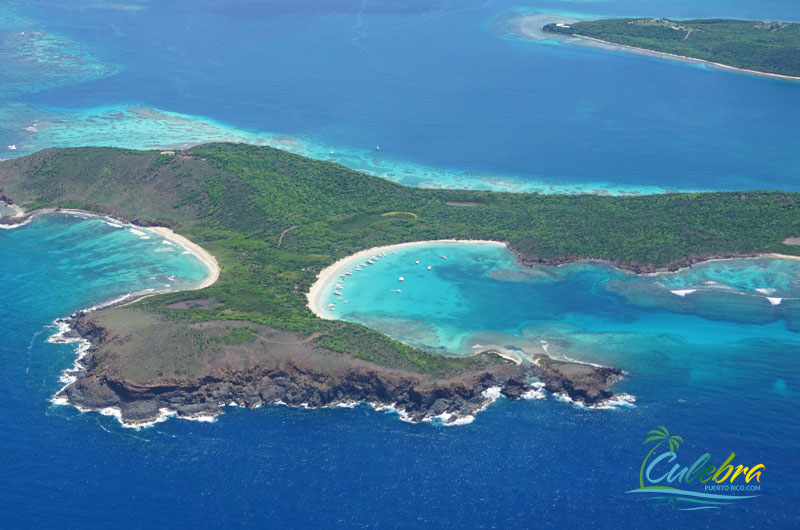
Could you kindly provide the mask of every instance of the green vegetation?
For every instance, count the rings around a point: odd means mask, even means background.
[[[0,163],[0,190],[24,206],[75,207],[147,224],[166,224],[210,251],[219,261],[222,275],[214,285],[200,292],[166,294],[142,300],[134,308],[178,325],[236,322],[249,327],[233,327],[208,344],[215,348],[250,341],[259,326],[296,332],[305,338],[316,332],[313,344],[326,351],[429,374],[444,374],[485,364],[483,359],[459,359],[416,350],[359,325],[318,319],[306,307],[306,294],[321,269],[338,259],[368,247],[418,240],[448,238],[503,240],[527,262],[559,263],[582,258],[602,259],[636,270],[683,266],[705,258],[763,252],[800,253],[800,249],[783,245],[783,239],[800,234],[800,194],[777,192],[705,193],[623,197],[538,195],[408,188],[330,163],[312,160],[272,148],[212,143],[172,156],[156,152],[101,148],[48,150],[20,159]]]
[[[713,19],[674,21],[663,19],[605,19],[567,24],[547,24],[543,30],[564,34],[590,37],[614,43],[696,58],[760,72],[800,77],[800,24],[792,23]]]
[[[246,326],[231,329],[230,334],[219,337],[215,337],[215,341],[221,341],[227,344],[241,344],[254,341],[258,336],[256,331]]]

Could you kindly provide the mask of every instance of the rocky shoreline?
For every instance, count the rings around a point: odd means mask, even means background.
[[[161,227],[171,228],[172,224],[166,221],[151,222],[151,221],[134,216],[130,216],[122,215],[112,212],[92,211],[67,208],[42,208],[29,211],[22,208],[0,190],[0,204],[5,204],[6,206],[15,210],[15,215],[0,215],[0,226],[14,227],[26,224],[32,220],[36,215],[48,213],[57,213],[78,214],[96,217],[107,217],[120,222],[134,226],[146,228]]]
[[[115,353],[102,347],[108,344],[113,333],[97,324],[90,313],[82,312],[60,321],[70,329],[62,334],[64,340],[86,340],[76,370],[68,371],[69,382],[53,399],[55,403],[72,405],[82,410],[95,410],[114,415],[126,426],[135,427],[151,424],[171,415],[189,419],[204,419],[221,414],[223,406],[234,405],[251,408],[274,404],[311,408],[352,405],[364,401],[378,410],[394,409],[403,420],[416,423],[438,419],[447,424],[467,423],[501,395],[513,401],[543,389],[554,394],[564,395],[577,404],[589,407],[601,406],[616,397],[609,387],[623,376],[623,372],[614,368],[550,360],[521,366],[504,363],[441,380],[426,380],[418,374],[382,367],[352,359],[315,370],[314,363],[295,359],[290,355],[272,357],[246,369],[235,368],[212,370],[200,377],[160,377],[145,381],[131,381],[114,370]]]
[[[788,259],[797,259],[797,256],[781,254],[749,253],[723,253],[706,256],[685,257],[679,260],[670,263],[668,267],[657,267],[652,264],[642,264],[608,260],[576,255],[561,259],[554,259],[542,258],[526,254],[509,241],[506,246],[515,256],[519,264],[528,267],[556,267],[579,263],[602,263],[620,270],[642,275],[647,275],[677,272],[705,262],[734,259],[744,259],[768,256],[777,256]]]

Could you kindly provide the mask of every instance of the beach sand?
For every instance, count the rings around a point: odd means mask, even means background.
[[[737,67],[704,59],[648,49],[629,45],[621,44],[579,34],[571,35],[553,33],[551,38],[566,37],[577,37],[583,41],[571,41],[575,44],[589,45],[593,44],[608,49],[617,50],[625,52],[671,59],[686,62],[703,63],[716,68],[735,71],[748,74],[787,80],[800,81],[800,77],[766,72]],[[567,16],[534,14],[536,15],[521,15],[514,22],[517,33],[531,40],[546,40],[545,34],[542,29],[543,24],[560,22],[570,24],[578,20]]]
[[[758,257],[762,257],[778,259],[785,259],[789,260],[800,261],[800,256],[794,255],[790,255],[775,253],[770,253],[766,254],[759,254]]]
[[[341,259],[321,271],[318,275],[316,280],[307,294],[308,304],[309,309],[320,318],[328,320],[337,320],[334,316],[325,310],[323,302],[325,289],[341,274],[355,265],[368,259],[375,254],[399,249],[432,244],[483,244],[507,247],[505,243],[496,241],[478,240],[466,240],[447,239],[443,240],[430,240],[375,247],[367,249]],[[772,253],[763,253],[754,255],[725,258],[713,258],[696,263],[691,266],[675,271],[661,271],[653,273],[646,273],[643,275],[651,275],[672,274],[707,262],[742,259],[768,258],[779,259],[800,260],[800,256]],[[213,256],[209,256],[213,261]]]
[[[688,62],[699,63],[703,63],[716,68],[766,77],[796,81],[800,81],[800,77],[759,71],[737,67],[705,59],[652,50],[603,40],[592,37],[577,34],[573,36],[607,47],[617,48],[627,52],[653,56]]]
[[[157,233],[166,239],[173,242],[187,250],[200,260],[205,265],[209,272],[207,278],[196,289],[202,289],[210,286],[216,282],[220,274],[220,268],[217,261],[212,254],[193,242],[165,227],[148,227],[147,230]]]
[[[307,294],[308,306],[313,313],[320,318],[330,320],[336,319],[325,311],[322,302],[325,290],[335,278],[353,265],[363,261],[378,253],[384,253],[399,249],[432,244],[482,244],[506,247],[505,243],[495,241],[447,239],[443,240],[431,240],[412,242],[369,248],[341,259],[322,270]]]
[[[493,353],[517,365],[522,365],[522,359],[520,355],[505,348],[497,344],[489,344],[487,345],[480,345],[480,348],[475,348],[472,353],[473,355],[477,355],[485,353]]]
[[[4,217],[12,219],[23,217],[25,214],[25,210],[21,207],[15,204],[10,204],[0,200],[0,207],[6,208],[11,210],[11,213],[7,213],[3,214],[1,209],[0,212],[0,217]]]
[[[10,217],[15,218],[19,218],[24,216],[25,212],[23,208],[15,204],[6,204],[6,206],[14,211],[14,214]]]
[[[220,268],[215,257],[203,248],[184,237],[165,227],[135,227],[138,229],[149,230],[172,242],[191,253],[204,264],[208,271],[208,275],[202,283],[192,290],[199,290],[213,285],[220,276]],[[46,213],[59,213],[94,218],[104,218],[124,226],[132,226],[125,222],[106,216],[99,215],[88,211],[75,209],[61,209],[45,208],[31,213],[31,218],[36,215]],[[28,213],[19,205],[2,203],[14,211],[12,218],[23,217]],[[138,298],[134,302],[139,300],[147,296]],[[159,294],[160,291],[152,294]]]

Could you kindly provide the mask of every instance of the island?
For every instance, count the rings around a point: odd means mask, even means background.
[[[785,78],[800,79],[800,24],[774,21],[755,21],[720,19],[674,20],[659,18],[625,18],[588,21],[555,22],[544,25],[543,31],[589,39],[639,50],[644,50],[687,59],[696,59],[719,66],[733,68],[749,72]]]
[[[529,363],[516,363],[489,349],[464,357],[421,351],[359,324],[318,318],[308,307],[307,294],[321,271],[342,258],[371,247],[440,239],[497,241],[507,245],[524,265],[556,265],[582,260],[598,260],[638,273],[679,269],[710,258],[754,256],[765,253],[800,255],[800,247],[784,244],[800,234],[800,194],[783,192],[723,192],[638,196],[548,195],[409,188],[334,164],[267,147],[219,143],[170,152],[99,148],[51,149],[0,163],[0,199],[15,206],[15,217],[5,216],[1,222],[18,225],[42,209],[80,209],[142,226],[168,228],[209,252],[218,262],[219,278],[201,290],[157,294],[126,305],[75,314],[64,320],[69,335],[89,341],[73,380],[55,398],[83,409],[112,410],[128,425],[144,424],[169,414],[192,418],[217,415],[222,405],[235,404],[252,408],[271,403],[315,407],[366,402],[378,408],[393,407],[411,422],[439,418],[451,423],[470,418],[500,394],[514,400],[543,388],[585,406],[597,406],[616,398],[610,386],[624,375],[619,369],[539,356]]]

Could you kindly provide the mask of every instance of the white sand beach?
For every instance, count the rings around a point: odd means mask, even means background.
[[[21,207],[15,204],[5,204],[6,206],[14,211],[13,215],[10,217],[15,218],[23,217],[25,214],[25,210]]]
[[[481,244],[506,247],[505,243],[494,241],[445,239],[443,240],[431,240],[412,242],[369,248],[341,259],[322,270],[307,294],[308,304],[309,309],[317,316],[324,319],[333,320],[330,314],[324,311],[322,301],[325,288],[339,275],[355,264],[366,260],[378,253],[387,253],[397,249],[434,244]]]
[[[574,35],[572,36],[604,46],[642,55],[647,55],[688,62],[699,63],[703,63],[719,69],[730,70],[753,75],[795,81],[800,81],[800,77],[759,71],[737,67],[704,59],[665,52],[656,51],[629,45],[621,44],[583,35]]]
[[[177,234],[170,229],[165,227],[149,227],[146,229],[158,234],[168,240],[187,250],[201,261],[205,265],[209,272],[207,277],[196,289],[202,289],[210,286],[216,282],[220,274],[220,268],[217,261],[214,256],[204,249],[183,236]]]
[[[769,253],[765,254],[759,254],[758,257],[762,257],[780,259],[784,259],[791,260],[800,261],[800,256],[794,255],[789,255],[777,253]]]
[[[579,34],[571,35],[558,34],[554,33],[549,35],[543,32],[542,27],[547,24],[559,22],[567,24],[571,24],[580,20],[563,15],[543,14],[535,14],[531,15],[521,15],[514,20],[516,31],[521,35],[532,40],[544,40],[548,38],[556,38],[560,35],[564,37],[574,37],[582,40],[571,41],[571,43],[589,45],[594,44],[605,48],[643,55],[653,56],[687,62],[703,63],[716,68],[735,71],[748,74],[787,80],[800,81],[800,77],[772,73],[737,67],[704,59],[648,49],[634,46],[617,43]]]
[[[367,249],[341,259],[324,269],[319,273],[315,282],[307,294],[308,306],[314,314],[320,318],[331,320],[336,320],[325,308],[323,302],[325,289],[340,275],[357,264],[366,260],[378,253],[387,253],[398,249],[431,244],[482,244],[507,247],[506,243],[484,240],[466,240],[446,239],[444,240],[430,240],[375,247]],[[714,258],[696,263],[690,267],[686,267],[677,271],[662,271],[643,274],[648,276],[670,274],[709,262],[742,259],[766,258],[800,260],[800,256],[789,255],[774,253],[768,253],[730,258]],[[672,291],[676,295],[684,297],[694,291],[693,289]],[[596,261],[594,260],[579,260],[584,261]]]
[[[202,289],[214,284],[220,276],[220,268],[215,257],[203,248],[184,237],[165,227],[136,227],[153,232],[191,253],[205,265],[208,271],[208,276],[195,290]],[[45,213],[59,213],[89,218],[105,218],[120,226],[133,226],[122,221],[106,216],[99,215],[88,211],[76,209],[62,209],[46,208],[32,212],[31,217]],[[26,215],[26,211],[18,205],[2,203],[14,211],[12,218],[19,218]],[[134,300],[137,301],[145,297],[141,297]],[[151,294],[159,294],[155,292]]]

